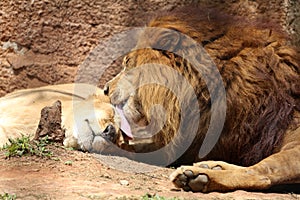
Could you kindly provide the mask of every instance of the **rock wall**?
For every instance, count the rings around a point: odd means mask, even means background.
[[[121,32],[129,28],[144,25],[146,22],[154,13],[172,9],[185,5],[196,4],[214,7],[218,7],[226,12],[232,13],[250,18],[263,17],[274,21],[282,26],[291,36],[295,44],[299,44],[300,23],[299,8],[299,1],[285,0],[197,0],[117,0],[113,1],[89,0],[0,0],[0,96],[17,89],[35,87],[50,84],[55,84],[73,82],[79,66],[93,49],[104,39]],[[97,84],[101,87],[108,80],[121,70],[119,63],[111,66]]]

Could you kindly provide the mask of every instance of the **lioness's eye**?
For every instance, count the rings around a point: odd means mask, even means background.
[[[104,119],[102,120],[104,124],[107,124],[115,122],[113,120],[113,119]]]

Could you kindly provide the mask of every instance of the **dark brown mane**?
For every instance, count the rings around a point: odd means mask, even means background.
[[[242,28],[249,27],[255,27],[255,28],[272,30],[278,33],[283,37],[287,39],[289,38],[288,34],[283,30],[281,26],[273,21],[266,18],[256,18],[255,20],[251,20],[244,17],[232,15],[219,10],[215,8],[196,5],[193,5],[175,9],[171,11],[168,11],[157,13],[149,19],[155,18],[155,21],[159,21],[164,22],[164,16],[174,16],[177,20],[181,20],[185,22],[189,27],[193,27],[194,30],[198,31],[199,34],[206,36],[202,42],[207,42],[215,40],[218,35],[221,35],[229,29],[227,28],[234,26]]]

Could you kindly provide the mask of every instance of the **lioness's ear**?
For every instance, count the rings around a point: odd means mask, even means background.
[[[180,45],[181,41],[181,37],[179,32],[175,30],[170,29],[166,29],[160,33],[158,39],[157,37],[157,41],[155,44],[152,48],[161,50],[165,50],[170,52],[174,52]]]

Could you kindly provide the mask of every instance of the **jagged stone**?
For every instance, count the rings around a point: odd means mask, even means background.
[[[34,139],[37,140],[40,138],[44,138],[44,137],[48,136],[48,140],[56,142],[62,143],[65,135],[65,132],[61,125],[61,102],[58,100],[51,106],[44,107],[41,111],[41,116],[40,120]]]

